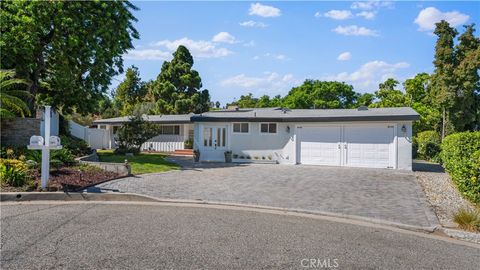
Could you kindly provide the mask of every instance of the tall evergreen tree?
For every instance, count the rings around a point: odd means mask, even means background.
[[[114,100],[116,105],[119,109],[121,115],[131,115],[136,105],[142,102],[146,94],[146,90],[145,83],[142,82],[137,67],[133,66],[128,68],[126,72],[126,76],[123,82],[119,84],[114,94]]]
[[[454,104],[455,109],[452,113],[452,120],[456,131],[460,131],[471,130],[480,128],[480,80],[479,76],[480,64],[480,38],[474,36],[475,28],[475,24],[465,26],[465,31],[458,38],[459,42],[455,48],[455,55],[456,67],[454,71],[454,84],[456,87],[456,92]]]
[[[450,27],[449,23],[443,20],[436,24],[436,28],[434,32],[438,37],[435,48],[435,58],[433,62],[435,69],[432,79],[432,83],[434,99],[442,114],[442,126],[441,130],[442,138],[455,131],[451,118],[451,111],[454,105],[454,98],[456,93],[454,76],[455,64],[456,62],[454,50],[454,39],[458,33],[454,28]]]
[[[161,114],[183,114],[192,112],[197,113],[208,111],[210,107],[210,96],[207,89],[201,90],[202,84],[200,76],[197,71],[192,69],[194,62],[193,58],[188,49],[181,44],[173,54],[173,58],[170,62],[165,61],[162,66],[161,71],[157,78],[149,87],[149,96],[155,104],[154,113]]]

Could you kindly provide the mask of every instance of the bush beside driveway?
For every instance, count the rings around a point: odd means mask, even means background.
[[[390,170],[312,166],[298,166],[255,164],[244,165],[236,164],[229,165],[221,164],[192,164],[176,157],[183,165],[182,170],[131,177],[104,183],[88,189],[89,192],[127,192],[143,194],[158,198],[171,199],[197,200],[227,203],[236,203],[276,207],[317,212],[326,212],[363,217],[414,226],[425,227],[437,226],[438,222],[412,172],[406,172]]]

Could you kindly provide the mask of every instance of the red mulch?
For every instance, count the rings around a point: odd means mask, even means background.
[[[99,170],[91,170],[81,171],[77,168],[73,167],[62,167],[55,170],[50,171],[50,176],[48,182],[49,182],[48,187],[49,190],[76,190],[80,189],[96,184],[110,180],[114,179],[120,176],[119,174],[113,172],[109,172],[98,169]],[[40,187],[40,171],[35,171],[34,175],[35,181]]]

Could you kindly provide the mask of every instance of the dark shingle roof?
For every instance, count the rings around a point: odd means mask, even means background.
[[[144,119],[150,122],[158,123],[171,124],[178,123],[176,124],[185,123],[191,123],[190,119],[193,114],[182,114],[180,115],[146,115],[145,114]],[[129,116],[123,116],[125,117],[120,117],[104,119],[97,120],[93,121],[93,124],[120,124],[124,123],[129,122]]]
[[[163,115],[153,115],[145,116],[146,120],[151,122],[169,124],[176,124],[196,122],[225,122],[236,121],[259,122],[269,121],[276,122],[324,122],[347,121],[411,121],[419,119],[419,115],[416,111],[409,107],[398,107],[394,108],[369,108],[365,110],[353,109],[291,109],[293,110],[278,108],[241,108],[237,110],[226,110],[212,111],[201,114]],[[96,124],[121,124],[129,121],[129,117],[118,117],[113,118],[97,120],[92,123]]]
[[[288,122],[323,122],[346,121],[371,121],[410,120],[415,120],[419,119],[419,114],[410,107],[398,107],[396,108],[370,108],[366,110],[350,109],[292,109],[292,110],[277,108],[253,109],[244,109],[224,111],[214,111],[192,116],[191,120],[194,122],[197,121],[241,121],[260,122],[265,121]]]

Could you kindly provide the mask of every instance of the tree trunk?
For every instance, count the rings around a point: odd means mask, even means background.
[[[445,121],[446,123],[445,111],[445,107],[443,107],[442,116],[442,132],[441,136],[442,142],[445,137],[445,129],[446,125]]]

